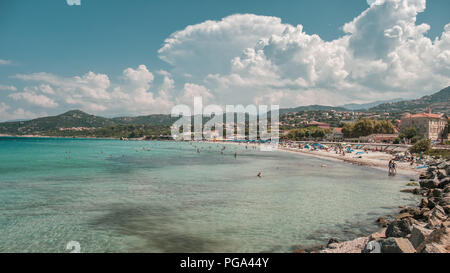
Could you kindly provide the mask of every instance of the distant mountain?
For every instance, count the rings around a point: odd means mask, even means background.
[[[280,115],[283,114],[292,112],[311,111],[329,111],[333,110],[338,111],[347,111],[349,110],[343,107],[326,106],[320,105],[310,105],[308,106],[303,106],[292,108],[288,108],[280,109],[279,113]]]
[[[137,117],[129,117],[107,118],[88,114],[79,110],[72,110],[60,115],[40,118],[24,121],[8,122],[0,123],[0,134],[23,135],[32,135],[49,134],[53,135],[61,129],[81,127],[95,129],[113,126],[138,125],[156,127],[162,130],[170,127],[174,120],[168,115],[153,115]]]
[[[56,130],[59,128],[86,127],[93,128],[102,127],[110,125],[114,125],[114,122],[109,119],[88,114],[78,110],[73,110],[57,116],[44,117],[31,120],[0,123],[0,133],[7,134],[17,134],[21,135],[30,134],[37,134],[52,130]]]
[[[450,114],[450,86],[449,86],[432,95],[422,97],[418,99],[412,100],[407,100],[398,102],[381,104],[377,106],[370,108],[369,111],[374,112],[388,112],[392,113],[405,112],[427,112],[430,107],[434,113],[444,113],[448,115]]]
[[[178,117],[174,118],[171,117],[171,115],[159,114],[155,114],[153,115],[142,116],[134,117],[121,117],[113,118],[112,121],[119,124],[125,124],[146,125],[169,125],[169,126],[179,119]]]
[[[370,103],[360,104],[353,103],[351,104],[347,104],[340,106],[349,110],[367,110],[369,109],[377,106],[383,104],[396,102],[403,101],[403,99],[399,98],[398,98],[397,99],[376,101]]]
[[[92,133],[97,135],[101,134],[107,136],[110,130],[115,130],[114,135],[123,135],[131,131],[141,130],[141,134],[144,127],[146,133],[150,132],[155,134],[159,132],[167,132],[171,125],[179,118],[173,118],[169,115],[160,114],[134,117],[125,117],[107,118],[88,114],[79,110],[72,110],[60,115],[40,118],[31,120],[8,122],[0,123],[0,134],[23,135],[36,135],[43,134],[58,135],[61,129],[68,128],[81,127],[94,129],[99,131]],[[373,112],[387,112],[392,113],[397,116],[404,112],[417,112],[426,111],[430,106],[433,112],[450,114],[450,86],[434,94],[413,100],[400,101],[380,104],[374,107],[369,108],[368,111]],[[280,109],[280,115],[293,112],[310,111],[349,111],[353,108],[368,107],[371,104],[348,104],[343,107],[338,107],[318,105],[302,106],[294,108],[290,108]],[[119,127],[114,129],[110,128],[106,130],[107,127]],[[377,104],[380,102],[373,102],[372,104]],[[72,134],[67,131],[66,135]]]
[[[9,120],[5,122],[14,122],[27,121],[31,119],[16,119],[14,120]]]

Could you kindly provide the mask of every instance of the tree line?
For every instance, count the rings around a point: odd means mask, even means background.
[[[342,129],[342,132],[345,138],[357,138],[363,136],[367,136],[373,134],[391,134],[395,133],[395,128],[391,121],[387,120],[383,120],[377,121],[367,118],[363,118],[353,123],[345,123]]]

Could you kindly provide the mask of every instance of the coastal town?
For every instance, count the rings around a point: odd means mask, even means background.
[[[449,140],[448,129],[449,118],[443,113],[432,113],[431,107],[428,112],[412,114],[410,113],[405,113],[398,119],[391,119],[389,113],[378,114],[367,112],[330,111],[295,113],[290,113],[282,116],[280,123],[281,132],[285,139],[291,139],[297,137],[291,133],[295,133],[295,129],[310,128],[312,132],[317,131],[316,135],[302,135],[299,139],[314,139],[340,141],[381,143],[410,144],[421,138],[426,138],[437,144],[439,143],[444,144]],[[356,138],[352,131],[352,126],[357,126]],[[385,124],[376,124],[377,121],[381,121]]]

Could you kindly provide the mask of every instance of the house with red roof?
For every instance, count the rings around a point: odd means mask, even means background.
[[[331,127],[330,124],[321,122],[314,121],[307,123],[307,126],[312,126],[324,129],[327,129]]]
[[[431,112],[431,109],[429,109],[428,113],[420,113],[414,114],[406,113],[402,118],[400,124],[400,131],[413,127],[416,128],[419,134],[428,139],[436,141],[437,140],[446,140],[448,137],[448,118],[443,114],[436,114]]]

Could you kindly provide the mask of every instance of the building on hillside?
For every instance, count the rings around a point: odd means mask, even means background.
[[[307,126],[312,126],[324,129],[327,129],[331,127],[330,124],[326,123],[325,123],[314,121],[307,123]]]
[[[406,113],[402,118],[400,122],[400,131],[413,127],[416,128],[419,134],[426,138],[434,141],[441,140],[446,140],[448,137],[448,118],[443,114],[435,114],[431,113],[431,109],[429,109],[428,113],[422,113],[414,114]]]
[[[342,128],[333,128],[333,132],[327,135],[328,140],[333,141],[340,141],[344,139],[344,134],[343,136]]]
[[[396,138],[400,135],[396,134],[370,134],[372,135],[359,137],[359,141],[363,142],[372,143],[393,143]]]

